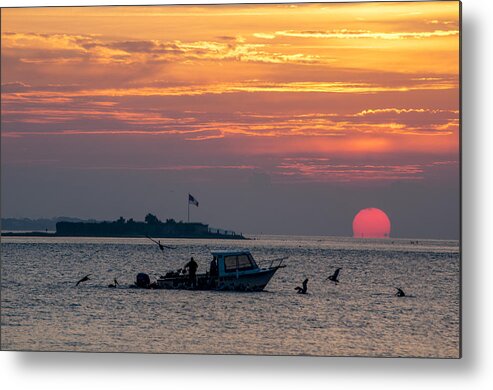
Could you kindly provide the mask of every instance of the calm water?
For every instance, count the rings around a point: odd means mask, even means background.
[[[144,239],[27,238],[1,238],[1,348],[7,350],[19,350],[181,353],[224,353],[297,355],[459,357],[460,262],[457,241],[422,241],[412,245],[409,240],[356,240],[348,238],[300,237],[264,237],[249,241],[196,240],[169,239],[161,241],[177,247],[162,254],[157,246]],[[206,292],[128,289],[139,271],[153,275],[163,274],[166,270],[180,268],[192,254],[199,264],[199,272],[209,265],[211,249],[233,249],[249,248],[257,261],[289,255],[286,268],[279,270],[263,293]],[[324,280],[336,267],[342,267],[339,286]],[[293,288],[309,277],[309,295],[297,295]],[[394,298],[394,286],[399,286],[416,297]],[[87,273],[93,274],[92,279],[76,288],[74,283]],[[106,288],[115,276],[123,287],[116,289]]]

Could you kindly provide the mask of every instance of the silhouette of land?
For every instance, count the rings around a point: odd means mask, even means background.
[[[60,221],[56,222],[56,232],[54,233],[36,231],[28,232],[3,232],[1,236],[47,236],[70,237],[143,237],[148,236],[168,238],[212,238],[235,239],[246,239],[243,235],[235,232],[221,229],[211,228],[206,224],[196,222],[192,223],[188,223],[181,221],[178,222],[173,219],[168,219],[164,222],[160,221],[154,214],[147,214],[144,221],[134,221],[133,218],[126,220],[122,217],[115,221],[86,221],[82,222],[64,221]]]
[[[62,216],[63,217],[30,219],[31,218],[1,218],[1,224],[2,230],[9,231],[48,231],[52,232],[56,230],[56,223],[61,221],[72,222],[98,222],[95,220],[85,220],[78,218]]]

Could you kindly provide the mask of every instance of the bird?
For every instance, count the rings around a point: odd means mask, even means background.
[[[164,245],[160,243],[160,240],[157,241],[150,237],[151,236],[145,236],[149,239],[158,245],[160,250],[163,251],[164,251],[165,248],[170,249],[175,249],[175,248],[170,246]]]
[[[342,268],[337,268],[333,274],[329,276],[326,280],[328,279],[336,284],[338,284],[339,283],[338,276]]]
[[[400,297],[405,297],[406,295],[405,293],[401,288],[395,287],[397,289],[397,293],[396,291],[395,296]]]
[[[114,282],[113,284],[109,284],[108,287],[111,288],[116,288],[119,284],[116,278],[114,278]]]
[[[85,276],[79,280],[76,284],[77,287],[80,283],[90,280],[89,276],[92,274],[89,274]]]
[[[308,278],[304,280],[302,284],[303,287],[300,287],[298,286],[294,289],[296,290],[298,294],[306,294],[307,292],[307,288]]]

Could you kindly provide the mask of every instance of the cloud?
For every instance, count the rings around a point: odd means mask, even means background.
[[[217,113],[199,112],[168,112],[151,107],[143,108],[126,108],[117,105],[119,97],[112,97],[117,101],[101,101],[85,100],[85,97],[74,97],[74,101],[67,106],[67,102],[36,103],[26,110],[25,101],[11,102],[4,106],[2,121],[3,127],[2,136],[72,136],[76,135],[99,136],[143,136],[180,136],[189,141],[203,141],[221,138],[236,137],[338,137],[377,135],[450,136],[458,132],[458,111],[448,110],[413,108],[376,108],[359,111],[354,113],[318,112],[297,114],[289,113],[263,115],[254,113],[242,112]],[[364,142],[361,148],[378,146]],[[47,130],[45,125],[50,125],[51,129]],[[358,143],[353,140],[356,148]]]
[[[88,50],[83,46],[94,46],[98,41],[95,35],[53,34],[31,33],[4,32],[2,34],[2,44],[4,49],[27,49],[50,50],[52,49],[57,50],[74,51],[85,52]]]
[[[386,165],[378,164],[374,165],[366,164],[335,164],[317,161],[297,161],[289,160],[279,164],[277,175],[288,176],[291,181],[342,182],[367,181],[423,180],[423,166],[417,165]]]
[[[414,163],[410,164],[396,163],[359,164],[349,163],[335,163],[331,162],[327,159],[313,158],[285,158],[276,166],[275,175],[282,177],[287,177],[290,181],[313,182],[371,182],[376,181],[380,182],[385,181],[420,181],[426,178],[429,174],[433,173],[433,169],[438,166],[447,166],[457,168],[458,162],[454,160],[452,161],[433,161],[429,163]]]
[[[285,63],[308,64],[327,62],[332,62],[330,58],[323,59],[317,55],[301,53],[286,53],[264,50],[266,45],[247,43],[240,37],[219,36],[221,42],[211,41],[194,41],[188,42],[177,40],[170,41],[148,40],[120,40],[114,41],[102,40],[99,36],[85,35],[55,34],[20,33],[7,32],[2,34],[2,44],[9,54],[18,57],[21,62],[33,64],[50,63],[68,64],[82,62],[92,62],[98,64],[123,64],[127,65],[152,63],[183,62],[191,60],[255,62],[280,64]]]
[[[268,82],[260,81],[228,82],[209,84],[188,84],[166,83],[156,86],[145,86],[121,88],[96,88],[86,89],[82,87],[68,86],[64,89],[60,86],[56,87],[48,85],[30,88],[30,90],[7,93],[3,95],[4,102],[15,101],[46,101],[46,102],[79,98],[96,99],[134,97],[162,97],[195,96],[248,93],[291,93],[354,94],[371,95],[386,92],[400,92],[453,90],[458,88],[457,81],[449,81],[437,82],[433,81],[423,81],[419,83],[402,81],[387,85],[373,82],[312,81],[292,82]],[[369,115],[369,112],[357,114],[361,116]]]
[[[360,30],[338,29],[325,31],[324,30],[318,31],[314,30],[310,31],[301,31],[293,30],[277,31],[273,33],[276,36],[306,38],[340,39],[380,39],[389,40],[412,39],[422,39],[436,37],[458,36],[459,32],[458,30],[439,30],[416,32],[376,32],[369,30]]]
[[[253,36],[257,38],[263,39],[267,39],[271,40],[276,38],[276,34],[258,33],[254,33]]]
[[[431,19],[433,20],[428,20],[427,19],[426,24],[431,24],[431,25],[444,27],[452,25],[455,26],[458,24],[457,20],[445,20]]]
[[[161,48],[159,44],[151,40],[142,40],[138,41],[121,41],[113,42],[106,44],[107,47],[115,49],[124,51],[130,53],[134,53],[139,52],[144,53],[154,51],[165,51],[169,47],[162,46]],[[175,50],[177,49],[175,45],[171,45],[170,49]]]
[[[381,109],[370,109],[364,110],[355,114],[355,116],[369,116],[383,114],[398,114],[398,115],[402,114],[419,113],[419,114],[424,113],[436,114],[441,113],[449,113],[458,114],[458,110],[448,110],[432,109],[428,109],[418,108],[420,109],[412,108],[408,109],[404,108],[385,108]]]
[[[459,125],[458,120],[459,110],[432,109],[422,108],[385,108],[383,109],[367,109],[354,114],[353,117],[358,123],[360,120],[369,124],[395,123],[400,125],[396,129],[404,134],[427,135],[442,135],[451,134],[458,130]]]
[[[1,92],[4,93],[12,93],[28,91],[31,87],[32,86],[26,83],[15,81],[17,82],[13,82],[3,83],[1,85]]]
[[[225,35],[223,36],[217,36],[216,39],[228,41],[237,41],[238,39],[238,37],[236,36],[229,36]]]

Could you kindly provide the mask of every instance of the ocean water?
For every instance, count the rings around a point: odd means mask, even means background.
[[[459,354],[460,332],[460,262],[458,241],[451,241],[369,240],[347,238],[262,236],[248,241],[167,239],[161,242],[176,247],[162,253],[156,245],[145,239],[51,238],[1,238],[1,346],[3,350],[128,352],[350,356],[458,358]],[[206,269],[211,259],[210,249],[250,249],[257,262],[289,255],[286,268],[279,270],[262,293],[249,293],[130,289],[137,273],[144,272],[156,277],[168,270],[181,268],[192,254],[199,264],[199,272]],[[309,278],[307,295],[296,294],[295,289],[305,278]],[[340,285],[324,279],[340,266]],[[412,297],[399,298],[394,296],[397,285]],[[86,274],[92,274],[91,280],[75,287],[75,282]],[[116,277],[122,286],[115,289],[106,287]]]

